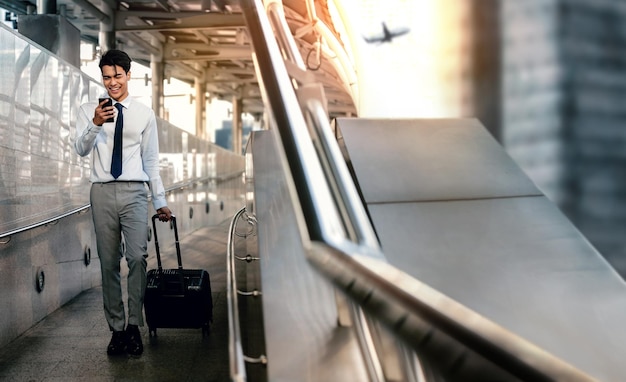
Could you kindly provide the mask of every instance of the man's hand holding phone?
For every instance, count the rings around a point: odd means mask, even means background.
[[[114,113],[115,115],[112,99],[110,98],[99,98],[99,104],[95,111],[93,120],[94,124],[99,126],[106,122],[114,122]]]

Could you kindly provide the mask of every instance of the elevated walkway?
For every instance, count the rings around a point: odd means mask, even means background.
[[[340,119],[337,123],[338,135],[389,263],[499,325],[601,381],[620,380],[626,369],[620,355],[626,354],[626,335],[620,328],[626,313],[626,286],[623,280],[519,169],[476,120],[382,120]],[[214,321],[209,338],[203,338],[199,329],[158,329],[158,338],[149,337],[146,326],[142,329],[145,351],[140,358],[106,356],[106,346],[111,336],[103,316],[100,287],[87,290],[0,350],[0,381],[229,381],[228,332],[226,290],[226,252],[229,220],[219,224],[196,230],[181,240],[184,267],[208,269],[211,278],[214,306]],[[307,263],[301,235],[288,181],[281,169],[286,165],[276,149],[276,141],[269,130],[252,136],[253,155],[255,211],[257,219],[263,313],[267,380],[367,380],[368,376],[354,330],[337,325],[338,313],[332,286]],[[165,267],[175,266],[171,236],[159,232]],[[155,267],[154,242],[150,242],[149,270]],[[254,375],[249,380],[265,380],[264,376]]]
[[[221,382],[229,379],[228,360],[228,324],[226,314],[226,252],[228,220],[220,225],[199,229],[182,239],[180,243],[184,266],[190,268],[204,268],[210,272],[214,306],[214,320],[209,337],[202,338],[201,329],[159,329],[156,337],[149,337],[147,326],[142,327],[142,338],[144,342],[144,353],[139,359],[126,356],[107,356],[106,348],[111,336],[104,318],[100,286],[87,290],[41,321],[21,336],[0,350],[0,381],[62,381],[67,382],[90,381],[144,381],[149,382],[210,381]],[[173,239],[163,234],[159,234],[159,242],[164,259],[163,267],[175,267]],[[154,242],[150,241],[148,269],[155,268]]]

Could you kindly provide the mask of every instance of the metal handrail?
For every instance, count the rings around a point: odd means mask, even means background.
[[[59,220],[70,216],[76,214],[84,212],[91,208],[91,204],[86,204],[66,212],[44,220],[21,227],[0,233],[0,244],[5,244],[9,242],[11,237],[17,234],[33,229],[55,223]],[[200,178],[185,182],[177,183],[165,189],[165,192],[168,193],[189,187],[193,185],[203,183],[210,180],[216,179],[219,181],[229,180],[237,177],[241,175],[244,171],[236,171],[220,177],[211,176]],[[9,239],[5,241],[1,240],[7,238]]]
[[[339,238],[345,237],[345,231],[324,174],[307,129],[307,124],[301,111],[300,106],[270,24],[263,12],[263,7],[259,0],[242,0],[240,4],[249,30],[254,50],[255,67],[258,79],[262,81],[267,109],[277,128],[286,159],[289,164],[301,207],[304,214],[310,237],[315,240],[330,235]],[[322,214],[319,210],[319,206],[329,207]],[[269,103],[269,99],[281,101]],[[324,232],[319,231],[323,228]]]
[[[315,83],[301,84],[299,91],[299,103],[302,109],[306,110],[314,129],[308,131],[317,152],[316,159],[320,161],[322,171],[325,175],[326,182],[330,183],[330,193],[341,196],[334,199],[347,232],[347,236],[360,243],[376,257],[383,257],[375,234],[352,181],[348,170],[343,161],[343,157],[332,134],[324,106],[321,101],[324,91],[322,87]],[[271,20],[276,37],[285,58],[304,70],[303,61],[296,44],[284,18],[284,13],[281,0],[268,0],[265,4],[268,13],[273,16]],[[325,241],[335,241],[338,246],[346,237],[339,237],[324,227],[318,227],[323,233]],[[307,7],[315,24],[321,23],[314,11],[314,5],[307,1]],[[302,89],[313,88],[308,93]],[[323,206],[324,210],[329,206]],[[312,161],[308,158],[307,163]]]
[[[230,224],[228,236],[226,265],[227,264],[226,274],[227,280],[226,284],[227,294],[229,342],[229,363],[231,380],[244,382],[247,379],[243,352],[241,341],[236,281],[234,271],[235,273],[235,229],[237,221],[245,212],[246,208],[242,207],[234,216]]]
[[[300,101],[310,121],[312,139],[320,157],[329,183],[330,183],[335,195],[340,195],[335,200],[339,209],[348,237],[340,238],[328,234],[324,242],[335,248],[347,248],[352,247],[354,242],[358,247],[358,253],[365,254],[371,257],[386,261],[362,203],[352,182],[349,173],[331,130],[324,108],[319,99],[312,97],[308,97]],[[352,301],[353,311],[352,315],[356,333],[369,370],[369,374],[372,381],[385,381],[381,354],[379,355],[373,342],[374,334],[369,326],[361,308]],[[419,379],[408,370],[403,370],[408,382]],[[306,258],[310,257],[308,250]],[[419,364],[419,358],[414,361]]]
[[[322,104],[318,99],[310,98],[303,101],[304,110],[310,118],[315,136],[313,138],[318,150],[319,155],[323,160],[322,164],[326,167],[327,179],[340,197],[335,199],[340,205],[344,224],[349,225],[348,232],[353,232],[352,240],[360,246],[361,252],[376,258],[384,259],[385,257],[380,247],[376,234],[369,221],[367,214],[352,180],[351,176],[333,134]],[[332,235],[327,235],[325,242],[340,248],[344,246],[346,239],[332,241]]]
[[[298,100],[276,42],[272,39],[269,21],[261,16],[262,7],[259,0],[242,0],[241,4],[254,48],[257,77],[263,84],[264,98],[281,140],[309,235],[303,242],[310,263],[356,303],[397,334],[400,339],[420,352],[428,360],[444,369],[450,365],[464,366],[464,358],[480,366],[477,370],[487,370],[491,377],[509,379],[513,376],[530,380],[559,380],[586,381],[592,379],[577,369],[486,319],[385,262],[377,242],[370,236],[373,229],[355,201],[356,190],[350,188],[355,186],[346,176],[345,162],[337,159],[335,144],[328,139],[330,131],[323,123],[319,101],[312,98],[304,101],[306,111],[313,125],[311,129],[298,105]],[[450,348],[455,348],[455,355],[461,354],[460,358],[450,359]],[[283,102],[268,102],[276,99]],[[286,33],[277,29],[275,33]]]
[[[496,324],[384,261],[360,255],[356,252],[342,252],[323,243],[312,243],[308,259],[324,275],[368,312],[382,322],[426,359],[443,369],[447,365],[457,364],[460,369],[467,364],[480,364],[489,380],[510,380],[511,376],[530,381],[594,381],[591,377],[551,354]],[[461,346],[466,350],[448,355],[451,346]]]
[[[297,49],[297,45],[291,35],[283,32],[290,29],[286,23],[284,11],[282,4],[282,0],[266,0],[264,3],[268,16],[276,32],[276,37],[285,55],[284,59],[290,61],[302,70],[306,70],[306,66],[302,58]]]
[[[176,183],[165,189],[166,193],[174,191],[179,189],[183,189],[196,184],[200,184],[212,180],[216,180],[219,182],[236,178],[242,175],[245,172],[243,170],[239,170],[220,176],[207,176],[200,178],[196,178],[196,179],[183,182]]]
[[[56,222],[61,219],[69,216],[75,214],[83,212],[89,209],[92,205],[87,204],[51,218],[46,219],[39,222],[27,225],[19,228],[4,232],[5,233],[0,233],[0,240],[6,238],[10,238],[6,242],[2,242],[3,245],[9,242],[12,236],[29,230],[50,224]]]
[[[276,122],[287,156],[287,160],[291,167],[291,172],[298,190],[299,200],[304,212],[311,239],[338,244],[346,242],[354,245],[349,238],[362,243],[361,253],[369,253],[378,258],[382,256],[372,229],[363,224],[366,215],[362,205],[356,202],[358,193],[345,187],[347,168],[343,171],[336,161],[327,162],[327,156],[317,153],[308,126],[293,88],[282,57],[291,58],[298,64],[299,52],[294,51],[296,44],[289,42],[294,38],[283,29],[284,24],[275,17],[282,14],[277,8],[277,2],[271,2],[268,8],[274,15],[274,33],[279,34],[278,40],[282,42],[283,56],[271,31],[270,23],[267,18],[260,17],[262,7],[257,0],[255,4],[242,2],[242,7],[254,45],[257,62],[257,76],[263,80],[264,87],[276,95],[267,98],[284,102],[274,102],[268,105]],[[372,338],[362,315],[354,314],[358,324],[356,332],[364,357],[369,375],[372,381],[384,381],[382,369],[381,360],[374,347]],[[321,150],[325,152],[329,150],[327,140],[315,139],[316,143],[321,142]],[[335,176],[341,176],[341,185],[331,181]],[[314,104],[324,110],[319,102]],[[359,222],[353,223],[355,215]],[[316,112],[320,108],[313,108]]]

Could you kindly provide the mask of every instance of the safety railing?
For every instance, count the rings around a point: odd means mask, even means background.
[[[286,33],[279,2],[269,1],[267,8],[273,22],[274,31],[283,45],[279,48],[275,45],[258,42],[263,47],[257,50],[255,40],[275,41],[267,17],[255,18],[255,14],[264,14],[262,7],[251,4],[243,7],[255,48],[258,76],[263,79],[264,86],[270,88],[268,99],[282,100],[268,105],[280,134],[302,206],[310,238],[342,247],[359,247],[359,253],[365,253],[376,258],[384,258],[375,235],[354,186],[350,187],[350,176],[337,146],[332,144],[333,140],[324,106],[320,101],[323,97],[323,90],[315,83],[300,83],[297,95],[292,87],[289,74],[281,55],[282,51],[292,72],[302,70],[299,52],[293,52],[295,45],[291,40],[292,36]],[[371,381],[384,381],[383,364],[374,346],[374,341],[364,316],[359,313],[358,308],[348,307],[352,314],[357,336]],[[341,306],[344,302],[339,298],[338,311],[344,310]],[[302,114],[303,108],[309,112]],[[326,131],[322,121],[326,121]]]
[[[253,291],[243,291],[239,290],[237,282],[236,265],[236,261],[244,261],[247,263],[258,260],[260,260],[249,255],[245,257],[237,256],[235,242],[236,236],[247,238],[255,228],[256,224],[256,219],[252,216],[248,215],[245,206],[234,215],[229,226],[226,259],[226,270],[227,308],[229,339],[228,349],[229,353],[229,364],[231,380],[242,382],[247,380],[246,363],[258,363],[265,364],[267,360],[265,355],[261,355],[257,357],[251,357],[245,354],[243,348],[242,343],[241,326],[239,308],[239,300],[238,295],[257,297],[262,293],[256,289]],[[237,224],[244,215],[248,224],[254,227],[244,235],[237,234]]]
[[[289,58],[298,56],[291,49],[289,31],[283,28],[279,12],[274,11],[271,25],[259,0],[242,0],[241,4],[254,49],[257,78],[262,82],[267,109],[280,138],[306,223],[310,241],[303,239],[310,263],[372,317],[386,325],[404,343],[444,374],[457,376],[469,373],[491,379],[553,380],[584,381],[593,380],[577,369],[423,284],[387,263],[381,251],[366,213],[332,134],[322,102],[323,92],[313,84],[300,83],[295,91],[288,69],[299,71],[298,61]],[[372,380],[385,380],[374,355],[370,354],[370,376]],[[412,380],[423,378],[419,371],[404,371]],[[269,1],[273,8],[279,5],[277,1]]]
[[[239,171],[235,171],[221,176],[208,176],[194,179],[187,181],[176,183],[166,188],[165,191],[167,193],[171,193],[171,192],[192,187],[196,185],[212,181],[222,182],[240,177],[244,172],[243,170]]]
[[[0,234],[0,244],[5,244],[10,241],[12,236],[19,234],[23,232],[48,225],[55,224],[60,220],[69,216],[87,211],[92,205],[88,204],[73,209],[69,211],[47,219],[31,224],[1,233]]]
[[[68,211],[40,221],[0,233],[0,244],[5,244],[9,242],[13,236],[36,228],[43,227],[48,225],[55,224],[60,220],[73,215],[86,212],[92,207],[89,203],[72,209]],[[238,171],[219,177],[210,176],[179,183],[170,186],[165,189],[165,193],[169,193],[187,188],[213,180],[223,181],[235,178],[241,176],[243,171]]]
[[[245,212],[245,207],[237,212],[232,219],[229,228],[227,248],[226,274],[227,280],[226,284],[227,292],[228,321],[229,339],[229,364],[231,379],[233,381],[246,381],[246,373],[243,350],[242,348],[238,304],[237,289],[235,273],[235,245],[234,240],[236,223]]]

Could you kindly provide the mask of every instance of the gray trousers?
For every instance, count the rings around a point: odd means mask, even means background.
[[[141,182],[121,182],[93,183],[90,195],[98,254],[101,266],[104,310],[106,319],[111,330],[118,331],[125,330],[126,316],[122,292],[120,269],[121,257],[125,255],[129,270],[127,278],[128,306],[128,324],[143,326],[143,302],[146,285],[147,248],[148,228],[148,197],[147,186]],[[122,233],[125,241],[125,254],[121,245]]]

